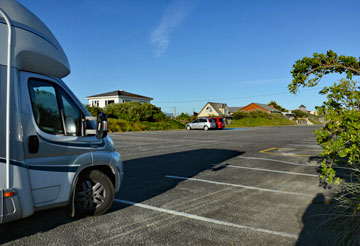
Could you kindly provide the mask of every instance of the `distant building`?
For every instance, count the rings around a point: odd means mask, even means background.
[[[309,112],[306,108],[306,106],[302,105],[300,105],[298,109],[304,112],[309,113]]]
[[[231,115],[235,112],[237,112],[242,108],[244,107],[241,106],[239,107],[228,107],[229,114]]]
[[[94,106],[103,108],[109,104],[116,103],[133,102],[146,103],[150,103],[150,101],[154,99],[149,97],[148,97],[124,91],[125,90],[116,90],[118,91],[114,91],[95,95],[86,97],[87,100],[89,100],[89,104],[92,108]]]
[[[250,104],[240,109],[239,111],[245,111],[249,112],[257,110],[261,110],[264,111],[269,114],[276,113],[281,113],[280,111],[268,105],[259,103],[250,103]]]
[[[291,113],[293,112],[289,110],[290,111],[285,112],[281,112],[283,115],[284,116],[289,120],[294,120],[295,118],[295,114]]]
[[[197,117],[211,117],[209,116],[217,117],[221,117],[225,118],[231,116],[229,115],[229,111],[226,103],[220,103],[208,102],[199,113]]]

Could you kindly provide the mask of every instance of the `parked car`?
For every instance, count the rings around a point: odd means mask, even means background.
[[[209,118],[214,120],[216,124],[216,128],[218,129],[222,129],[225,128],[225,123],[223,118],[217,117],[213,117],[215,118]]]
[[[212,119],[202,118],[198,118],[200,119],[196,119],[192,122],[187,124],[186,125],[187,130],[197,129],[201,129],[205,130],[214,129],[216,128],[216,124],[214,120]]]

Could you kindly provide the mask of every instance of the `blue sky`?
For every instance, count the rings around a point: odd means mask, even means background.
[[[207,101],[226,103],[230,106],[244,106],[252,102],[267,103],[274,100],[285,108],[294,109],[303,103],[310,111],[317,105],[321,105],[325,98],[317,94],[321,87],[300,90],[297,95],[290,94],[287,89],[287,85],[292,79],[290,73],[293,63],[304,56],[310,56],[315,52],[321,53],[331,49],[339,54],[360,57],[360,38],[359,23],[360,1],[356,0],[335,1],[331,0],[310,1],[306,0],[263,1],[249,0],[113,0],[102,1],[92,0],[60,1],[52,0],[18,0],[37,15],[52,31],[62,45],[68,57],[72,71],[64,80],[81,100],[86,103],[85,96],[121,89],[134,93],[154,98],[152,103],[162,108],[166,112],[172,112],[174,106],[178,112],[199,112]],[[321,81],[321,86],[332,84],[339,76],[329,76]]]

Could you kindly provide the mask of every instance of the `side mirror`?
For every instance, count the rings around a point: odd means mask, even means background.
[[[101,112],[100,112],[97,117],[96,128],[96,138],[105,138],[107,136],[108,128],[107,115],[105,113]]]
[[[101,112],[100,112],[97,117],[89,116],[85,116],[84,122],[85,136],[95,135],[97,139],[98,138],[104,138],[107,136],[108,128],[107,116],[105,113]],[[94,128],[90,129],[87,128],[87,123],[91,123],[87,121],[96,121],[96,131]]]

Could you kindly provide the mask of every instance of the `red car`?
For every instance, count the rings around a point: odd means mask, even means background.
[[[225,128],[225,123],[223,118],[213,117],[215,118],[209,118],[214,120],[216,124],[216,128],[218,129],[221,129]]]

